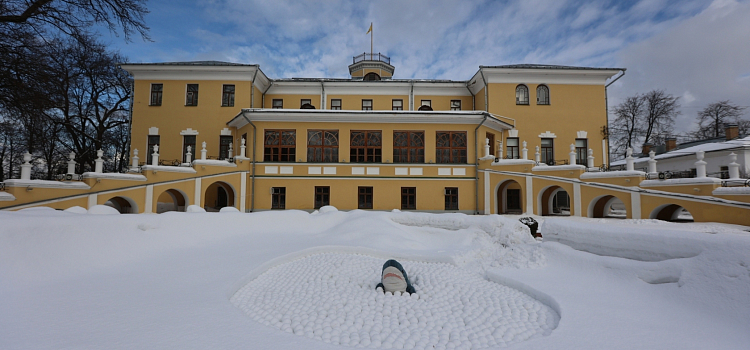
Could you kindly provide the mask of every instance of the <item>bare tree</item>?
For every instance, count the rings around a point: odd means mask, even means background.
[[[666,94],[664,90],[653,90],[640,97],[644,100],[645,106],[645,114],[642,120],[644,127],[644,139],[643,143],[655,143],[653,136],[656,134],[663,135],[671,133],[676,115],[680,115],[679,108],[678,97]]]
[[[614,154],[624,156],[627,148],[632,148],[641,130],[639,121],[645,111],[644,101],[639,95],[628,97],[628,98],[614,108],[613,112],[616,117],[609,127],[611,145]]]
[[[629,97],[620,104],[614,107],[613,112],[615,119],[609,124],[610,140],[613,154],[624,157],[627,148],[634,148],[637,154],[639,144],[650,142],[654,144],[663,142],[672,132],[675,117],[679,114],[679,98],[666,93],[662,90],[653,90],[649,92]]]
[[[747,129],[750,125],[747,121],[740,118],[746,108],[733,104],[728,99],[710,104],[698,113],[698,127],[692,134],[696,139],[715,138],[723,136],[725,132],[724,127],[724,123],[735,123],[743,129]]]

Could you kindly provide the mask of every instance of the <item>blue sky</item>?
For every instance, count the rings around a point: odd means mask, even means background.
[[[151,12],[146,18],[154,42],[144,42],[137,37],[130,43],[107,33],[102,38],[134,62],[217,60],[257,64],[270,78],[307,77],[347,77],[352,56],[370,50],[370,36],[365,34],[370,24],[374,23],[374,51],[389,54],[396,69],[395,78],[413,78],[467,80],[482,65],[532,63],[627,68],[627,75],[610,88],[610,106],[635,93],[661,88],[680,98],[683,108],[676,127],[680,132],[690,129],[697,112],[709,103],[726,99],[743,106],[750,106],[750,0],[690,0],[594,1],[562,0],[460,1],[448,0],[426,1],[260,1],[254,0],[152,1],[147,4]]]

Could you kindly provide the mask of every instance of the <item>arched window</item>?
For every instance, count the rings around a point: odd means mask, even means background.
[[[522,84],[517,86],[516,91],[516,104],[519,105],[528,105],[529,103],[529,91],[527,86]]]
[[[539,85],[537,88],[537,104],[540,105],[548,105],[550,104],[549,93],[549,88],[545,85]]]
[[[381,78],[377,73],[371,72],[365,75],[363,79],[365,81],[380,81],[381,79]]]

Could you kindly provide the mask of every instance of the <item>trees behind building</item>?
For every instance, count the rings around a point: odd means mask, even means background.
[[[725,136],[725,124],[736,124],[739,129],[739,133],[747,135],[750,130],[750,121],[741,118],[746,108],[735,104],[728,100],[724,100],[710,104],[698,113],[697,128],[689,135],[694,139],[698,140],[712,138],[717,138]]]
[[[70,152],[75,152],[79,172],[93,169],[97,149],[105,150],[105,166],[108,171],[119,170],[127,161],[127,128],[129,121],[129,105],[132,83],[129,77],[116,66],[126,59],[108,48],[88,31],[95,25],[105,26],[115,34],[123,33],[127,41],[136,33],[148,41],[148,28],[142,20],[147,11],[142,0],[119,0],[114,2],[102,0],[41,0],[31,1],[11,0],[0,2],[0,180],[18,176],[23,153],[29,152],[33,155],[34,177],[51,179],[55,173],[63,172]]]
[[[679,114],[679,97],[668,94],[663,90],[653,90],[644,94],[640,94],[626,98],[623,102],[613,108],[614,119],[609,124],[609,138],[614,158],[624,157],[627,149],[632,147],[636,152],[640,150],[635,147],[647,143],[655,144],[663,143],[672,132],[675,119]]]

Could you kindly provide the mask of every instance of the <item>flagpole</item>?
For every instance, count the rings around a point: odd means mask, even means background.
[[[371,37],[371,60],[373,60],[373,39],[374,31],[372,30],[370,31]],[[371,29],[372,27],[372,21],[371,23]]]

